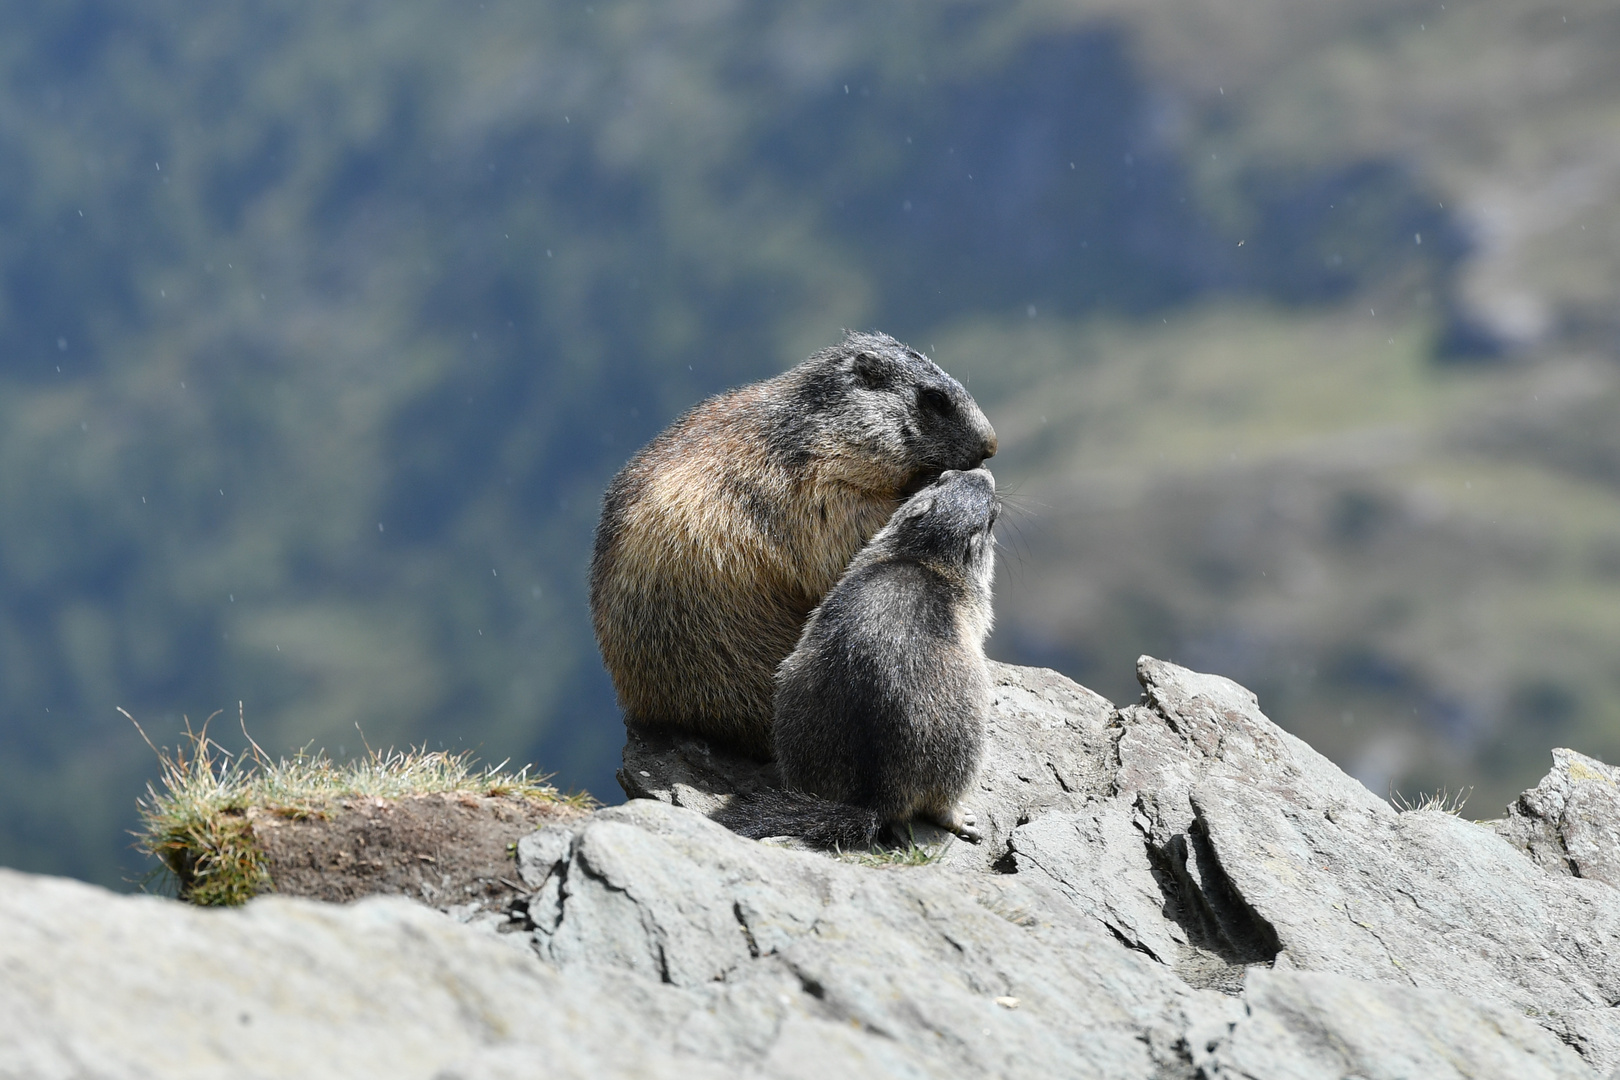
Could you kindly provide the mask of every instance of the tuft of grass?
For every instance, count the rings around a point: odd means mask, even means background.
[[[251,806],[293,819],[324,818],[343,800],[366,797],[392,799],[446,793],[523,798],[590,809],[596,802],[586,793],[563,794],[525,766],[515,772],[505,771],[506,762],[480,769],[470,754],[421,749],[372,751],[352,762],[337,763],[323,751],[301,751],[292,757],[272,759],[248,736],[250,751],[233,755],[208,736],[208,721],[196,732],[187,721],[182,744],[171,750],[158,748],[147,739],[162,765],[159,782],[137,801],[141,824],[135,847],[159,860],[181,899],[203,906],[232,906],[244,903],[270,886],[265,856],[246,813]]]
[[[927,865],[937,859],[944,851],[944,844],[933,848],[909,842],[903,846],[889,847],[875,847],[862,851],[835,851],[835,856],[842,861],[873,868],[885,868]]]
[[[1453,793],[1443,788],[1431,794],[1419,793],[1415,798],[1410,800],[1398,791],[1392,794],[1390,800],[1399,812],[1426,811],[1438,811],[1459,817],[1467,800],[1474,790],[1470,786]]]

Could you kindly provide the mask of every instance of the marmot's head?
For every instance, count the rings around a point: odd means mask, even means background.
[[[992,530],[1000,511],[992,474],[982,467],[966,471],[949,470],[905,502],[872,541],[868,549],[880,557],[902,557],[943,569],[959,571],[987,591],[994,570]]]
[[[831,472],[843,480],[873,489],[909,495],[932,482],[945,470],[972,470],[997,451],[997,438],[988,420],[962,385],[919,352],[882,333],[849,333],[840,344],[818,353],[790,373],[795,383],[794,403],[812,425],[811,451],[831,464]]]

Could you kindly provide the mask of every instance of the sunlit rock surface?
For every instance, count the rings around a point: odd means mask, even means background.
[[[205,912],[51,879],[0,876],[0,1076],[573,1076],[952,1076],[1178,1078],[1608,1077],[1620,1064],[1620,888],[1620,810],[1609,766],[1559,750],[1553,772],[1499,823],[1478,824],[1438,811],[1397,812],[1262,714],[1252,694],[1230,681],[1143,658],[1141,703],[1118,708],[1053,672],[998,666],[990,745],[973,802],[987,836],[980,846],[948,841],[927,865],[881,865],[740,839],[705,818],[731,791],[774,782],[773,771],[676,740],[630,738],[621,779],[638,800],[533,833],[517,844],[515,873],[529,891],[501,921],[470,926],[403,900],[370,899],[345,908],[271,897],[239,911]]]

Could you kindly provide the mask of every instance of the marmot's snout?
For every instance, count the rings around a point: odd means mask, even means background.
[[[970,535],[992,529],[1000,510],[993,474],[986,468],[981,466],[968,470],[946,470],[936,483],[939,494],[936,499],[935,511],[951,522],[963,534]]]
[[[998,448],[998,441],[995,431],[975,402],[962,390],[963,403],[959,413],[963,428],[960,442],[963,452],[960,464],[952,464],[952,468],[967,471],[980,467],[984,461],[994,456]]]
[[[962,467],[969,470],[979,467],[985,460],[994,456],[998,447],[997,436],[987,417],[974,401],[964,390],[962,395],[965,400],[961,415],[967,427],[968,441],[977,457],[970,456],[970,462]]]
[[[957,483],[969,488],[979,488],[993,494],[995,490],[995,483],[993,475],[988,468],[978,465],[971,468],[956,470],[947,470],[942,473],[938,482],[942,485]]]

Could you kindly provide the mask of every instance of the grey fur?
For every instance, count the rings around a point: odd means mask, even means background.
[[[592,560],[589,597],[597,639],[629,724],[690,732],[760,758],[770,757],[775,669],[794,647],[806,619],[857,553],[907,496],[949,468],[973,468],[996,451],[995,433],[967,391],[926,357],[884,334],[855,333],[780,376],[704,401],[676,421],[621,469],[606,493]]]
[[[846,573],[808,620],[797,647],[782,665],[778,676],[774,738],[779,770],[788,788],[815,798],[784,798],[780,792],[740,797],[716,817],[734,830],[753,837],[794,834],[827,846],[858,846],[872,841],[882,826],[896,827],[921,816],[973,840],[978,834],[958,804],[977,773],[991,688],[983,648],[992,620],[993,526],[999,510],[991,473],[981,468],[964,472],[948,471],[934,484],[912,497],[851,563]]]

